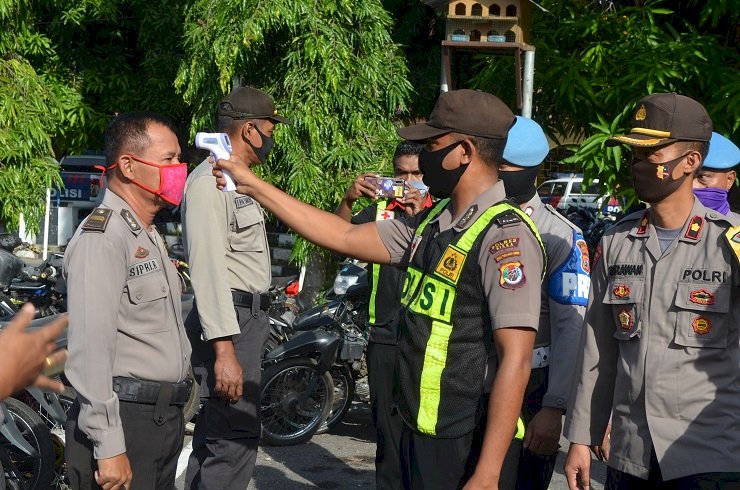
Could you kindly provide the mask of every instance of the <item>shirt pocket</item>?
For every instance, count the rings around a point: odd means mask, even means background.
[[[229,244],[232,250],[237,251],[247,251],[252,252],[263,251],[265,246],[265,241],[263,229],[264,217],[257,205],[253,204],[234,210],[234,219],[229,237]]]
[[[609,281],[607,290],[603,299],[603,303],[610,306],[615,327],[615,331],[613,337],[619,340],[629,340],[635,337],[639,338],[641,330],[642,301],[644,285],[644,279],[628,278],[616,278]]]
[[[674,303],[677,308],[674,342],[678,345],[688,347],[723,348],[728,346],[730,295],[730,284],[715,284],[679,282]]]
[[[130,304],[128,311],[124,312],[125,318],[120,318],[122,329],[135,333],[153,333],[165,331],[170,328],[166,320],[169,297],[169,287],[164,272],[160,272],[139,277],[132,278],[127,281],[127,293]]]

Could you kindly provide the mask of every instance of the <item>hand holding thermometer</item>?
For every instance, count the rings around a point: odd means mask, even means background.
[[[220,159],[229,159],[231,154],[232,148],[228,135],[224,133],[213,133],[197,132],[195,139],[195,144],[197,148],[210,150],[215,163]],[[223,191],[235,191],[236,187],[232,177],[227,171],[222,170],[224,179],[227,181]]]

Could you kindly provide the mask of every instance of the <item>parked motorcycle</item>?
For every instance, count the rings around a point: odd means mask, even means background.
[[[262,428],[262,444],[278,446],[300,444],[309,441],[328,416],[332,405],[334,387],[331,376],[328,372],[336,357],[340,342],[338,336],[325,331],[319,330],[299,333],[286,342],[275,347],[265,355],[262,366],[262,378],[260,392],[260,412]]]
[[[328,302],[305,311],[296,320],[293,325],[294,332],[326,332],[334,335],[341,339],[336,361],[331,367],[330,371],[334,386],[332,407],[326,420],[316,433],[327,432],[339,424],[348,412],[354,399],[369,403],[370,398],[367,367],[365,356],[367,341],[365,334],[367,307],[370,292],[366,269],[356,260],[342,264],[331,291],[327,295]]]
[[[0,315],[5,316],[14,314],[17,308],[30,301],[36,308],[36,318],[46,317],[66,311],[66,285],[62,275],[63,255],[58,253],[52,253],[39,266],[29,266],[11,252],[22,243],[18,237],[8,234],[1,234],[0,239],[0,289],[2,293],[0,297]]]
[[[5,422],[0,429],[1,443],[9,462],[1,461],[6,471],[6,479],[10,477],[9,488],[46,489],[57,489],[62,490],[70,488],[66,473],[64,457],[64,426],[66,419],[66,414],[74,401],[76,394],[70,386],[62,395],[30,387],[9,398],[6,406],[13,418],[5,417]],[[57,319],[58,314],[47,317],[33,320],[26,330],[42,328]],[[56,339],[56,347],[59,349],[67,347],[67,330]],[[16,483],[7,470],[15,467],[23,478]],[[0,324],[0,330],[6,328],[10,321],[2,320]],[[20,435],[15,431],[11,419],[19,427]],[[66,379],[62,376],[56,378],[67,384]]]

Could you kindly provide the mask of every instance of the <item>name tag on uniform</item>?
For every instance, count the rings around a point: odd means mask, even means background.
[[[132,265],[129,269],[129,277],[136,277],[144,275],[155,272],[161,270],[160,264],[158,259],[154,258],[147,261],[139,262]]]
[[[234,201],[235,203],[236,208],[239,209],[253,204],[253,202],[254,202],[252,198],[248,196],[239,196],[241,197],[236,197]]]

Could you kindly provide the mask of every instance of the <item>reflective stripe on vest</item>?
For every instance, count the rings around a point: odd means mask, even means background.
[[[378,288],[378,284],[380,269],[380,265],[373,263],[371,267],[372,287],[368,305],[368,322],[372,325],[376,325],[376,300]],[[379,200],[376,205],[376,209],[385,208],[387,207],[387,200]]]
[[[456,288],[464,262],[478,237],[498,215],[508,212],[515,212],[530,229],[538,241],[545,261],[545,249],[537,228],[528,216],[518,208],[508,203],[503,202],[494,205],[483,212],[453,245],[449,245],[434,272],[430,275],[410,265],[408,265],[401,303],[416,314],[426,316],[432,320],[430,336],[425,349],[423,366],[420,381],[420,404],[417,417],[417,427],[420,432],[435,436],[441,397],[441,385],[442,373],[446,364],[449,338],[452,332],[452,311],[456,296]],[[437,204],[422,222],[416,231],[416,235],[420,236],[429,222],[442,211],[450,200],[446,199]],[[449,253],[454,255],[454,267],[439,268]],[[518,421],[516,436],[523,431],[523,422],[520,428]],[[543,278],[545,269],[543,261]]]
[[[516,439],[522,440],[525,434],[525,426],[523,421],[521,417],[519,417],[517,421],[517,430],[514,437]]]

